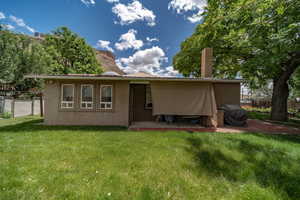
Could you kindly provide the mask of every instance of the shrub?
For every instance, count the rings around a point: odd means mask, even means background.
[[[12,113],[8,112],[5,112],[0,116],[5,119],[9,119],[12,118]]]

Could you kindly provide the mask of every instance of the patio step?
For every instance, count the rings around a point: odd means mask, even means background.
[[[201,128],[144,128],[140,127],[142,128],[129,127],[129,130],[132,131],[178,131],[195,132],[216,132],[217,129],[213,128],[203,128],[205,127]]]

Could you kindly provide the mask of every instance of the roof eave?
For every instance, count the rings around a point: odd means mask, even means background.
[[[181,82],[179,81],[190,82],[213,82],[234,83],[238,83],[242,82],[242,79],[223,79],[203,78],[189,78],[169,77],[140,77],[120,76],[71,76],[67,76],[57,75],[59,76],[51,75],[28,75],[24,77],[27,78],[39,79],[52,80],[109,80],[130,81],[176,81]]]

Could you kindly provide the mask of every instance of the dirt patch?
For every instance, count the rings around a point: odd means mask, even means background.
[[[249,119],[248,122],[248,126],[246,127],[225,127],[219,128],[215,131],[219,132],[223,132],[227,133],[231,132],[232,133],[251,132],[259,132],[277,134],[300,134],[300,129],[298,128],[290,127],[282,125],[280,125],[269,122],[258,120]]]

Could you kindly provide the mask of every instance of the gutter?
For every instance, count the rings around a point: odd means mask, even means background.
[[[26,75],[25,78],[37,79],[54,80],[109,80],[130,81],[159,81],[190,82],[200,82],[221,83],[240,83],[244,80],[240,79],[224,79],[204,78],[189,78],[169,77],[142,77],[122,76],[101,76],[85,75],[87,76],[81,75],[30,75]]]

